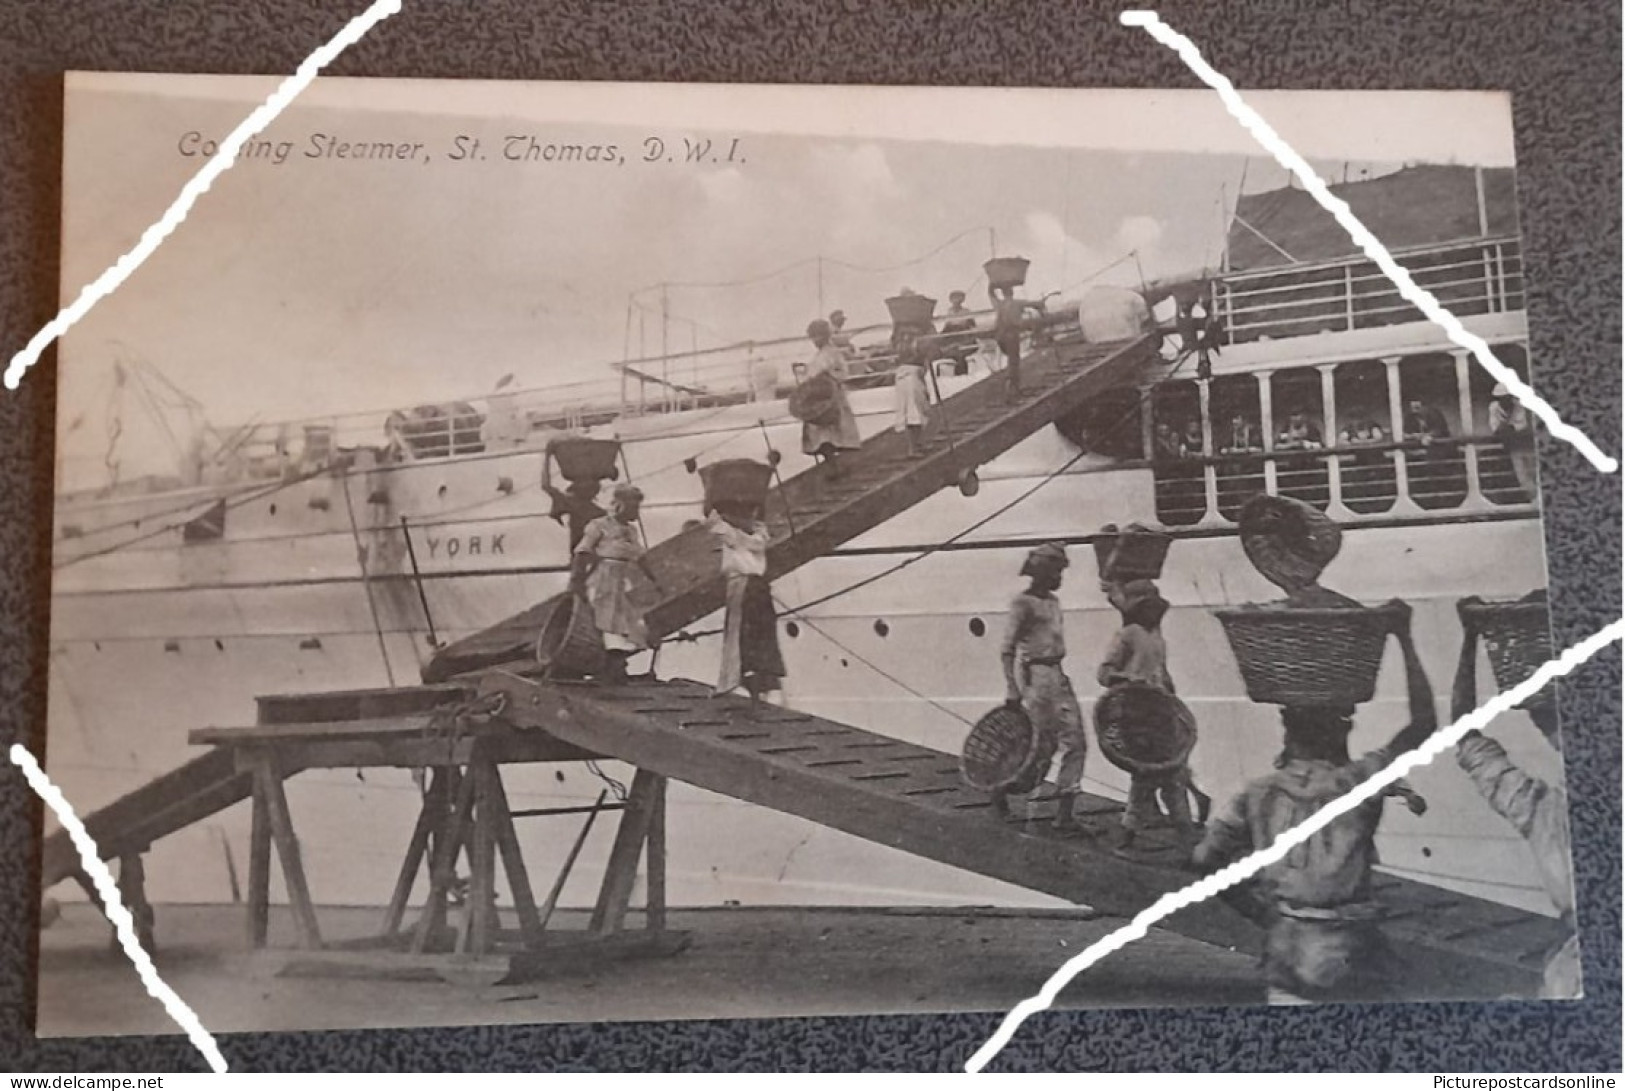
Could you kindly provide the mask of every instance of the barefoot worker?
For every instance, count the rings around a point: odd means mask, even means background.
[[[1371,894],[1372,867],[1376,858],[1375,836],[1382,813],[1382,800],[1376,797],[1338,819],[1260,874],[1255,883],[1257,917],[1267,933],[1263,965],[1270,1002],[1282,1004],[1393,999],[1395,964],[1379,924],[1383,912]],[[1280,836],[1425,741],[1437,727],[1434,696],[1413,643],[1408,606],[1397,601],[1391,605],[1403,611],[1397,631],[1407,674],[1410,722],[1384,746],[1351,762],[1347,746],[1354,708],[1300,705],[1281,709],[1286,738],[1274,772],[1250,783],[1208,830],[1192,859],[1198,869],[1213,872],[1271,844]]]
[[[637,525],[643,494],[637,487],[625,483],[614,488],[611,513],[588,524],[572,558],[571,591],[588,602],[609,654],[608,680],[625,681],[626,664],[631,655],[650,646],[642,612],[634,601],[645,586],[658,586],[644,559],[645,552]]]
[[[1170,606],[1150,580],[1142,579],[1108,585],[1108,599],[1119,610],[1122,622],[1098,670],[1097,681],[1106,688],[1128,684],[1150,686],[1172,696],[1177,692],[1167,668],[1167,651],[1160,624]],[[1212,800],[1196,786],[1187,762],[1175,768],[1155,775],[1134,773],[1122,821],[1120,848],[1131,848],[1139,832],[1159,819],[1164,811],[1184,839],[1192,836],[1197,823],[1206,823]],[[1194,799],[1198,818],[1193,821],[1190,805]]]
[[[1492,809],[1515,828],[1530,847],[1548,896],[1571,932],[1564,944],[1548,955],[1542,997],[1554,999],[1575,999],[1582,993],[1578,935],[1576,931],[1567,800],[1563,788],[1530,775],[1512,763],[1502,745],[1477,730],[1468,732],[1456,746],[1457,762]],[[1452,693],[1452,717],[1458,721],[1478,707],[1476,665],[1479,633],[1471,615],[1460,610],[1464,631],[1464,642]],[[1552,748],[1561,754],[1556,702],[1549,690],[1523,706]],[[1461,605],[1476,604],[1476,600],[1468,599]]]
[[[1020,573],[1030,580],[1029,587],[1012,600],[1006,634],[1001,647],[1001,659],[1007,686],[1006,704],[1024,709],[1041,741],[1035,762],[1037,781],[1041,781],[1055,753],[1060,752],[1061,763],[1057,781],[1059,808],[1054,822],[1058,829],[1075,829],[1074,813],[1087,753],[1087,742],[1081,710],[1063,666],[1066,652],[1063,634],[1063,611],[1055,592],[1060,588],[1068,561],[1064,546],[1049,542],[1031,551]],[[1009,814],[1006,792],[996,792],[993,805],[1001,816]]]

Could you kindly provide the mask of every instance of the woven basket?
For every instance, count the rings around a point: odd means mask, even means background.
[[[573,594],[567,593],[550,600],[551,609],[544,621],[536,643],[536,660],[554,674],[568,676],[594,675],[602,671],[605,660],[605,647],[588,603]]]
[[[795,388],[788,400],[787,407],[792,416],[806,423],[817,425],[833,424],[839,417],[839,390],[836,381],[826,372],[821,372]]]
[[[1372,700],[1387,635],[1395,629],[1401,615],[1391,608],[1309,608],[1267,604],[1215,611],[1235,654],[1250,699],[1256,702],[1292,706],[1353,706]]]
[[[1174,771],[1185,763],[1196,743],[1197,729],[1193,714],[1178,698],[1158,688],[1140,683],[1127,683],[1110,688],[1096,703],[1094,713],[1096,734],[1102,752],[1112,764],[1133,775],[1152,775]]]
[[[993,258],[984,264],[984,269],[989,285],[997,288],[1022,286],[1025,282],[1030,263],[1027,259],[1018,257]]]
[[[1169,535],[1132,523],[1118,535],[1101,571],[1102,578],[1116,582],[1144,579],[1159,579],[1173,538]],[[1097,561],[1099,556],[1097,544]]]
[[[747,459],[729,459],[706,465],[699,470],[703,485],[707,511],[720,503],[737,503],[752,507],[761,507],[765,502],[773,471],[770,465]]]
[[[1541,598],[1516,601],[1492,601],[1464,600],[1457,605],[1464,622],[1469,621],[1483,635],[1498,688],[1503,692],[1524,682],[1553,656],[1548,602]]]
[[[574,481],[581,480],[601,481],[606,479],[613,480],[618,476],[617,461],[621,447],[618,441],[580,438],[571,438],[552,441],[548,449],[566,480]]]
[[[1337,524],[1310,505],[1284,497],[1260,495],[1247,502],[1239,513],[1238,525],[1243,547],[1250,561],[1272,583],[1284,590],[1291,591],[1313,584],[1340,551],[1342,536]]]
[[[986,791],[1009,789],[1026,779],[1037,762],[1040,739],[1029,718],[1021,708],[1005,705],[993,710],[979,720],[966,739],[961,756],[962,779],[971,787]]]
[[[921,329],[930,330],[933,326],[935,309],[938,301],[933,298],[919,295],[900,295],[884,300],[894,326],[910,329]]]

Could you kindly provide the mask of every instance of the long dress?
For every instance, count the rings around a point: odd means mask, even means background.
[[[587,579],[587,599],[593,610],[595,622],[605,639],[606,646],[614,650],[635,651],[650,646],[643,615],[635,601],[644,591],[648,581],[637,563],[645,552],[636,526],[611,516],[605,516],[589,523],[575,551],[597,557],[597,562]]]
[[[807,379],[826,373],[834,380],[836,413],[834,420],[820,424],[804,421],[802,443],[804,453],[817,455],[826,445],[841,449],[855,449],[861,445],[861,439],[853,412],[841,381],[846,378],[846,362],[840,350],[832,344],[828,344],[819,350],[807,367]]]
[[[766,528],[759,523],[746,530],[730,523],[717,513],[713,513],[707,525],[720,541],[721,570],[727,582],[723,652],[716,692],[720,694],[735,690],[745,679],[755,679],[763,691],[778,689],[786,672],[777,637],[777,621],[769,585],[765,577],[769,537]]]
[[[899,364],[894,371],[894,429],[901,433],[909,427],[923,427],[926,423],[929,406],[924,367],[913,361]]]

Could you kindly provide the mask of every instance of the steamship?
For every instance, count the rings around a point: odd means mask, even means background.
[[[1298,498],[1330,514],[1346,532],[1326,585],[1371,604],[1398,596],[1412,604],[1418,645],[1443,708],[1461,637],[1454,604],[1461,596],[1518,597],[1546,585],[1537,482],[1522,475],[1486,422],[1493,381],[1393,289],[1304,192],[1291,188],[1239,198],[1219,269],[1134,292],[1150,319],[1170,331],[1161,357],[1125,385],[982,467],[975,496],[948,489],[777,582],[789,705],[905,740],[957,753],[971,723],[1003,696],[998,645],[1024,553],[1041,540],[1070,543],[1074,561],[1063,597],[1071,673],[1087,706],[1096,664],[1118,621],[1096,586],[1088,542],[1104,523],[1157,526],[1175,537],[1162,580],[1171,671],[1200,725],[1194,776],[1220,802],[1270,765],[1280,743],[1275,709],[1250,703],[1213,609],[1279,596],[1245,561],[1234,525],[1241,503],[1258,491]],[[807,467],[785,399],[811,349],[799,334],[781,340],[625,361],[598,378],[536,390],[518,384],[457,404],[218,430],[189,450],[180,476],[59,490],[55,512],[47,768],[82,812],[104,804],[191,758],[190,729],[253,723],[256,695],[416,684],[437,649],[564,589],[568,538],[542,485],[545,448],[563,434],[619,440],[625,475],[643,488],[646,537],[662,541],[702,514],[697,463],[780,452],[784,477]],[[697,789],[671,787],[668,896],[673,905],[1053,905],[1050,899]],[[1514,369],[1528,376],[1524,285],[1510,172],[1424,165],[1334,188],[1415,277]],[[378,904],[388,896],[421,793],[409,771],[309,771],[287,783],[313,894],[324,904]],[[1534,912],[1551,912],[1526,848],[1453,767],[1440,765],[1410,779],[1432,806],[1420,817],[1391,802],[1379,838],[1383,868]],[[153,845],[145,873],[154,902],[230,902],[248,846],[247,803]],[[629,771],[609,762],[592,771],[516,768],[507,775],[514,807],[586,806]],[[883,328],[856,330],[851,400],[865,436],[892,426]],[[1383,742],[1406,717],[1398,652],[1390,647],[1375,700],[1360,710],[1353,746]],[[713,678],[721,651],[716,635],[668,641],[655,664],[661,677]],[[563,904],[590,905],[608,855],[613,823],[596,828],[564,891]],[[519,831],[534,874],[556,873],[575,834],[529,822]],[[1497,729],[1521,764],[1555,778],[1562,770],[1520,713]],[[1095,313],[1121,307],[1121,291],[1097,288],[1061,306],[1057,337],[1084,337]],[[1199,364],[1181,351],[1173,313],[1203,308],[1214,344]],[[999,364],[987,345],[935,377],[946,397]],[[1085,787],[1123,799],[1127,778],[1094,753]],[[926,558],[846,594],[836,594],[923,551]],[[125,383],[158,383],[151,367],[127,360]],[[1432,422],[1429,443],[1415,442],[1415,416]]]

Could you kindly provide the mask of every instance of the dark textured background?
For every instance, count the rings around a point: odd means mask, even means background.
[[[1618,4],[1605,0],[1375,2],[1343,0],[1183,1],[1157,7],[1241,88],[1472,88],[1513,91],[1536,381],[1563,416],[1617,453],[1620,415],[1620,28]],[[884,3],[738,0],[674,3],[406,0],[405,9],[340,58],[332,74],[400,77],[1190,87],[1197,84],[1171,52],[1116,22],[1117,5],[1099,2]],[[1051,1015],[1032,1019],[995,1066],[1029,1070],[1620,1070],[1620,709],[1617,647],[1563,689],[1588,999],[1575,1003],[1256,1010],[1131,1011]],[[286,74],[366,4],[304,0],[0,0],[0,359],[7,358],[55,313],[62,73],[70,69]],[[236,1070],[955,1070],[996,1025],[992,1015],[230,1036],[221,1045]],[[0,391],[0,741],[24,740],[38,753],[44,722],[54,384],[51,354],[14,393]],[[40,806],[9,764],[0,777],[0,1069],[201,1070],[202,1061],[183,1037],[36,1042],[29,1030]],[[1554,618],[1563,644],[1585,637],[1619,613],[1620,489],[1565,446],[1542,442]]]

